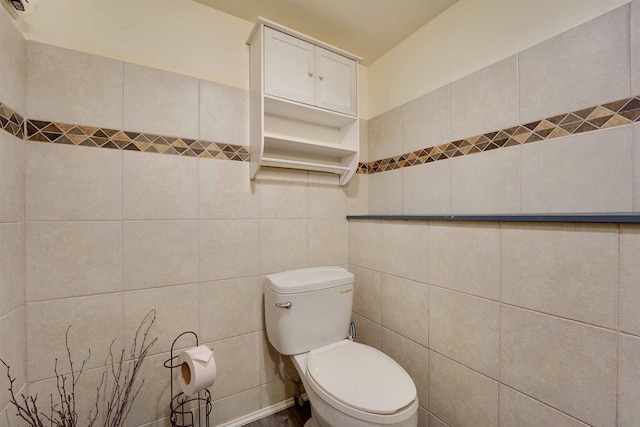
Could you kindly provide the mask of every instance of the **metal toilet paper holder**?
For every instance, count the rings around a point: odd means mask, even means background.
[[[171,346],[170,358],[164,362],[164,366],[170,370],[171,397],[170,406],[170,420],[173,427],[210,427],[210,416],[212,408],[211,395],[210,391],[206,389],[197,393],[197,397],[189,397],[181,391],[174,395],[174,369],[181,369],[181,364],[174,364],[179,355],[174,355],[174,348],[178,340],[185,335],[192,335],[195,340],[195,345],[198,346],[199,342],[197,334],[191,331],[186,331],[176,337]],[[197,426],[195,423],[196,417],[193,413],[197,410]]]

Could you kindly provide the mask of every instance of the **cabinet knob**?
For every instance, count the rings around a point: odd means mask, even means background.
[[[308,76],[311,77],[313,77],[313,72],[308,72]]]
[[[319,76],[319,78],[322,82],[324,79],[324,77],[323,76]]]

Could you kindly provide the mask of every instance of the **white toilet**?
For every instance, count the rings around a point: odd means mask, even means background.
[[[266,327],[269,340],[275,349],[282,354],[291,356],[303,382],[312,406],[312,417],[304,427],[363,427],[367,426],[416,427],[418,422],[417,410],[419,405],[415,385],[404,369],[387,355],[371,347],[353,342],[347,338],[351,319],[354,275],[340,267],[322,267],[289,271],[265,276],[264,292]]]

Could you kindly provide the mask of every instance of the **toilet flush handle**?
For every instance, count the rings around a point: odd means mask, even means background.
[[[275,303],[276,306],[280,308],[290,309],[292,305],[292,303],[290,302],[287,302],[283,303]]]

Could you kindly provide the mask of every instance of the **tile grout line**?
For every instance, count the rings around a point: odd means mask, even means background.
[[[521,306],[485,297],[472,294],[440,285],[429,283],[429,285],[441,290],[458,294],[471,298],[483,300],[489,302],[496,303],[508,308],[522,310],[543,316],[552,317],[557,319],[574,323],[587,327],[590,327],[613,333],[619,333],[616,328],[609,327],[587,322],[583,320],[574,319],[560,315],[541,311],[523,306]],[[628,335],[635,336],[632,333]],[[389,274],[390,276],[399,277]],[[421,284],[425,282],[417,282]]]
[[[557,314],[540,311],[535,309],[504,302],[499,299],[497,300],[465,292],[441,285],[432,283],[431,281],[425,282],[416,281],[417,282],[438,288],[446,291],[464,295],[471,298],[475,298],[500,304],[502,306],[523,310],[544,316],[552,317],[570,322],[579,324],[587,327],[591,327],[610,332],[617,333],[618,329],[617,326],[611,327],[571,318]],[[353,264],[356,267],[372,271],[377,271],[370,268],[370,267]],[[407,279],[397,275],[380,272],[382,274],[386,274],[394,277],[398,277],[402,279]]]
[[[453,182],[453,162],[449,160],[449,199],[448,214],[451,214],[453,211],[453,190],[452,186]],[[451,121],[452,123],[451,116],[451,83],[446,86],[448,87],[447,94],[448,94],[447,107],[448,132],[447,138],[450,142],[451,138]]]
[[[8,317],[14,314],[23,307],[21,306],[23,305],[17,305],[6,313],[4,315],[0,316],[0,321],[6,320]]]
[[[65,296],[28,301],[26,305],[32,305],[36,304],[60,301],[72,299],[89,298],[107,296],[111,296],[119,294],[127,294],[157,290],[162,290],[181,287],[193,286],[203,284],[235,280],[248,279],[258,277],[261,275],[250,275],[248,276],[243,276],[228,278],[224,278],[209,280],[190,282],[184,282],[173,284],[133,289],[118,290],[118,291],[79,295]]]
[[[453,358],[452,357],[432,348],[428,348],[429,352],[432,352],[445,359],[461,367],[471,371],[493,382],[497,383],[498,387],[504,386],[533,400],[541,404],[573,419],[581,422],[587,424],[587,423],[574,416],[543,401],[521,390],[515,388],[505,383],[495,379],[480,371],[475,368],[470,367]],[[383,326],[382,328],[387,329],[396,334],[415,343],[416,342],[397,332]]]
[[[631,17],[632,13],[632,5],[633,1],[626,4],[627,12],[627,56],[628,64],[627,62],[629,81],[629,89],[628,93],[632,96],[633,77],[632,74],[632,60],[633,58],[631,50],[632,38],[632,34],[631,29],[632,25],[632,21]]]
[[[549,408],[567,417],[580,423],[585,425],[585,427],[592,425],[587,422],[582,420],[571,414],[542,401],[535,397],[513,387],[505,383],[500,383],[500,385],[529,398],[547,408]]]
[[[483,373],[456,360],[445,354],[431,348],[429,343],[427,349],[447,359],[454,363],[479,374],[498,384],[498,404],[499,402],[501,386],[504,386],[521,394],[530,398],[546,407],[550,408],[555,411],[577,421],[584,422],[574,416],[544,402],[520,390],[511,387],[501,381],[499,372],[498,374],[498,379],[493,378]],[[384,330],[384,328],[399,336],[416,344],[424,347],[423,345],[408,337],[394,330],[382,325],[379,326]],[[500,310],[501,312],[503,307],[507,305],[500,303]],[[367,319],[366,317],[361,315],[363,318]],[[373,322],[370,318],[368,320]],[[499,409],[498,411],[498,418],[499,416]]]
[[[515,56],[516,56],[516,91],[517,105],[518,123],[522,123],[521,116],[522,118],[522,104],[521,106],[522,100],[520,94],[521,90],[520,83],[520,60],[521,52],[517,52]]]
[[[618,332],[622,332],[622,258],[623,254],[622,247],[622,240],[623,226],[619,223],[616,228],[617,228],[617,235],[618,241],[617,247],[618,251],[617,256],[617,275],[618,273],[617,282],[617,328]]]
[[[633,57],[632,52],[632,30],[631,32],[632,24],[632,15],[634,6],[633,2],[627,3],[628,9],[628,54],[629,88],[629,93],[633,93],[633,78],[632,71],[633,73],[632,61]],[[640,166],[640,165],[634,165],[634,153],[636,145],[640,148],[640,141],[638,144],[634,144],[634,138],[633,127],[630,127],[629,134],[630,132],[631,156],[631,163],[632,169],[631,186],[632,196],[631,211],[634,212],[634,192],[640,184],[635,178],[634,180],[633,171],[635,170],[635,166]],[[635,7],[640,7],[639,3],[635,1]],[[637,202],[640,210],[640,199]]]
[[[124,253],[125,245],[124,229],[125,223],[124,207],[125,203],[124,199],[125,189],[125,169],[124,165],[125,161],[123,151],[120,155],[121,171],[121,193],[120,197],[121,209],[120,221],[121,239],[121,287],[122,309],[122,337],[123,343],[125,338],[125,324],[126,320],[125,305],[125,271],[124,273],[125,257]],[[121,125],[124,129],[125,103],[125,63],[122,61],[121,73],[122,71],[121,110]]]
[[[519,51],[516,55],[516,90],[517,104],[518,124],[522,123],[522,100],[520,94],[521,90],[520,79],[520,58],[521,54]],[[522,185],[523,181],[522,154],[522,148],[519,148],[518,157],[519,160],[518,165],[518,186],[519,208],[519,212],[522,213],[523,211],[523,202]]]
[[[22,266],[24,275],[23,282],[23,299],[22,304],[23,310],[24,338],[24,351],[23,355],[25,363],[24,382],[24,388],[28,391],[27,362],[27,345],[28,331],[27,300],[28,279],[27,270],[27,176],[27,155],[26,132],[26,118],[28,110],[28,98],[29,86],[28,81],[29,77],[28,73],[29,65],[29,45],[25,41],[25,68],[22,74],[25,76],[24,109],[25,119],[24,117],[22,126],[23,156],[23,171],[22,175],[23,183],[23,195],[22,233],[23,255]],[[7,412],[6,417],[9,418]]]
[[[429,285],[427,285],[427,296],[428,300],[427,307],[427,347],[426,345],[427,353],[427,395],[430,395],[429,391],[430,385],[429,387],[430,381],[430,375],[428,367],[429,361],[429,353],[431,345],[431,309],[430,311],[431,303],[431,293],[432,287]],[[427,399],[425,410],[429,411],[429,399]]]
[[[622,226],[618,224],[618,255],[617,260],[618,264],[617,269],[618,274],[617,287],[618,294],[617,326],[618,332],[616,335],[616,353],[617,359],[615,375],[616,375],[616,407],[615,414],[616,425],[619,425],[620,413],[620,387],[621,353],[621,348],[622,312],[622,297],[621,293],[622,271]]]
[[[629,128],[629,134],[630,148],[631,160],[630,158],[631,166],[631,212],[640,211],[640,199],[636,200],[635,194],[638,189],[640,185],[640,172],[638,175],[638,179],[634,176],[634,172],[638,167],[640,170],[640,164],[637,164],[636,157],[640,159],[640,153],[637,151],[640,150],[640,137],[638,137],[638,142],[634,141],[634,128],[640,128],[640,123],[639,125],[631,126]],[[636,208],[636,204],[638,205],[637,210]],[[640,132],[637,133],[640,135]],[[636,152],[638,155],[636,156]]]
[[[217,343],[221,341],[226,341],[248,336],[254,334],[258,334],[262,331],[256,331],[246,332],[218,339],[211,341],[200,341],[201,344],[211,346],[211,344]],[[153,352],[147,355],[147,358],[165,356],[169,356],[170,350],[163,351]],[[31,381],[31,383],[36,383],[40,382],[49,381],[55,379],[55,375],[50,377],[45,377],[41,378]],[[85,373],[94,371],[93,372],[104,369],[106,366],[97,366],[91,368],[85,369]],[[176,347],[176,350],[186,349],[192,346],[192,344],[182,344]],[[125,362],[129,362],[134,360],[129,358],[125,358]],[[226,398],[227,396],[211,401],[214,401]],[[279,380],[275,380],[271,382],[275,382]]]
[[[307,268],[311,266],[311,251],[310,238],[311,234],[310,232],[312,219],[316,219],[311,217],[311,200],[312,176],[312,171],[304,171],[304,175],[306,175],[306,192],[307,204],[306,202],[307,210],[304,220],[306,221],[307,236],[306,237],[306,244],[305,244],[307,252]]]
[[[201,226],[201,203],[200,196],[202,183],[200,179],[201,174],[200,167],[200,160],[196,159],[197,185],[197,197],[196,216],[198,220],[197,224],[198,264],[198,277],[199,283],[197,284],[198,300],[198,322],[197,320],[198,329],[197,334],[201,336],[202,330],[202,326],[201,322],[202,314],[202,301],[201,296],[202,288],[201,283],[203,283],[202,278],[202,249]],[[201,95],[202,89],[202,81],[198,78],[197,107],[197,131],[196,133],[199,141],[201,138],[201,119],[202,99]]]
[[[445,354],[433,349],[428,347],[429,351],[432,351],[437,354],[459,365],[477,373],[491,380],[497,382],[499,387],[502,385],[517,392],[526,396],[540,403],[545,406],[550,408],[571,418],[579,421],[584,422],[574,416],[544,402],[520,390],[514,388],[500,381],[488,376],[474,368],[468,366],[460,362]],[[387,329],[392,332],[406,339],[419,345],[423,345],[416,342],[412,339],[394,330],[387,327],[381,325],[382,329]],[[502,309],[502,304],[501,305],[501,311]],[[616,334],[619,336],[621,334]]]
[[[426,411],[429,413],[427,414],[432,416],[439,421],[446,427],[450,427],[449,425],[444,422],[441,418],[437,416],[433,413],[429,411]]]
[[[523,213],[523,198],[522,189],[523,185],[522,150],[521,145],[518,148],[518,183],[517,181],[518,189],[518,205],[519,213]],[[521,117],[522,115],[521,109],[520,82],[520,52],[516,54],[516,90],[518,123],[522,123]],[[500,281],[499,288],[500,298],[502,293],[501,259],[499,260],[500,270]],[[501,245],[502,241],[502,223],[499,225],[500,229],[500,254],[502,253],[502,249]]]
[[[399,107],[400,115],[400,145],[404,152],[405,140],[405,119],[406,109],[404,105]],[[405,208],[404,193],[404,170],[400,177],[400,187],[399,192],[400,200],[400,204],[399,208],[401,213],[404,213]]]
[[[498,361],[497,377],[498,385],[498,404],[497,415],[498,427],[499,427],[501,422],[500,417],[500,410],[501,388],[502,380],[501,376],[502,370],[502,357],[501,359],[502,351],[502,315],[503,307],[501,302],[498,307],[498,349],[498,355],[497,353]],[[499,225],[499,242],[498,269],[499,274],[498,278],[499,284],[498,292],[499,300],[503,301],[502,290],[502,265],[503,243],[502,232],[503,234],[503,225],[502,221]]]

